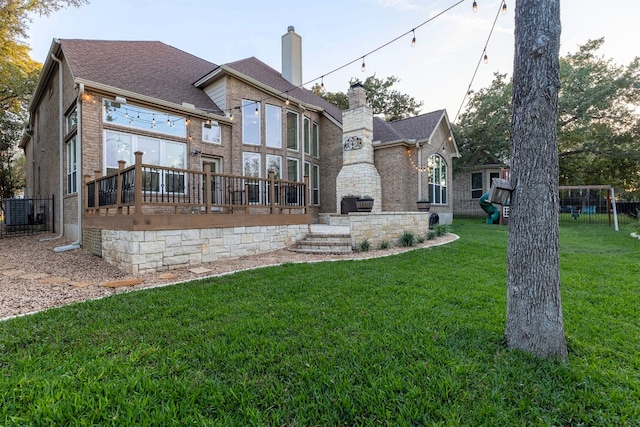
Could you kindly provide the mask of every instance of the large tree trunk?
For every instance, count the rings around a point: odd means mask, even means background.
[[[558,157],[556,132],[557,104],[559,85],[559,56],[560,23],[559,0],[517,0],[515,11],[515,48],[513,86],[513,105],[511,155],[511,183],[514,188],[512,195],[508,247],[506,340],[509,347],[521,349],[542,357],[567,358],[560,293],[558,209]]]

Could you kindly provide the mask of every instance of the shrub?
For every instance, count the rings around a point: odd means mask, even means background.
[[[448,225],[444,224],[438,224],[434,227],[434,231],[435,231],[437,236],[441,236],[446,234],[449,232],[449,228]]]
[[[390,243],[386,241],[382,241],[380,244],[379,248],[385,250],[383,249],[388,249],[390,247]]]
[[[365,252],[369,251],[370,249],[370,242],[366,239],[365,239],[360,243],[359,247],[360,251]]]
[[[399,240],[400,245],[404,247],[410,247],[415,245],[415,235],[412,233],[408,231],[404,231]]]
[[[430,230],[427,235],[427,239],[430,240],[436,239],[437,235],[436,231],[432,230]]]

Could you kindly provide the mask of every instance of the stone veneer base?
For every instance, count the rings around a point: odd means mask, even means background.
[[[223,259],[236,258],[249,255],[256,255],[287,247],[304,238],[309,231],[309,224],[295,225],[201,229],[145,231],[101,230],[102,257],[108,263],[116,266],[130,274],[150,273],[193,266]]]

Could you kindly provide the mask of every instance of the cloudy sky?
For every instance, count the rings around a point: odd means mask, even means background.
[[[32,48],[32,58],[43,63],[54,38],[125,40],[158,40],[217,64],[254,56],[276,69],[281,70],[281,37],[291,25],[302,36],[303,56],[303,80],[308,88],[322,79],[328,91],[347,91],[350,78],[364,78],[373,74],[382,78],[395,74],[401,81],[394,87],[424,102],[423,112],[446,108],[452,121],[465,101],[468,86],[473,90],[488,86],[496,72],[511,74],[513,62],[513,28],[515,0],[507,0],[507,14],[500,13],[501,0],[477,0],[478,12],[472,12],[472,0],[371,0],[276,1],[248,0],[235,2],[214,0],[192,0],[184,3],[171,0],[90,0],[90,4],[57,12],[48,17],[35,16],[30,26],[28,43]],[[594,38],[605,37],[605,44],[600,53],[618,64],[626,65],[636,56],[640,56],[638,45],[640,38],[640,2],[636,0],[615,0],[608,2],[589,0],[561,0],[562,37],[561,55],[576,51],[578,46]],[[489,63],[480,61],[486,43]],[[417,45],[410,46],[414,28]],[[360,71],[363,55],[366,66],[365,72]],[[472,83],[472,78],[479,63],[479,68]],[[489,39],[494,20],[495,27]]]

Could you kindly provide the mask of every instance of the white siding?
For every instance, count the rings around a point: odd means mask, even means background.
[[[204,88],[204,91],[221,110],[225,111],[227,110],[226,103],[226,91],[227,77],[223,77],[212,84]]]

